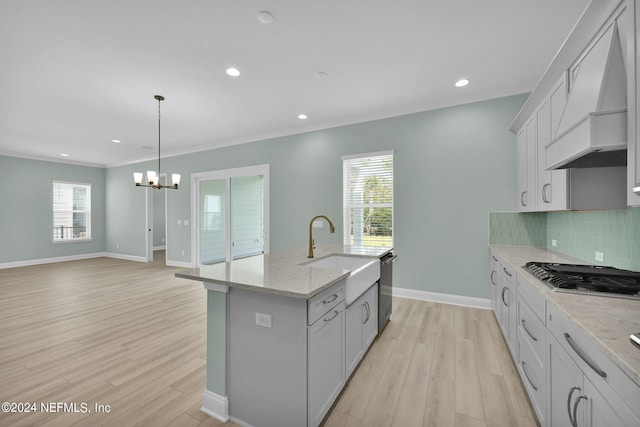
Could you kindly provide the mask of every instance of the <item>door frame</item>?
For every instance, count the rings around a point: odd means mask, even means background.
[[[192,267],[196,268],[199,266],[200,250],[200,216],[199,201],[200,197],[199,186],[200,181],[223,179],[227,179],[227,195],[229,188],[229,179],[234,178],[261,175],[263,176],[264,199],[263,212],[264,227],[263,236],[264,245],[263,250],[266,255],[270,250],[270,214],[269,200],[270,182],[269,180],[270,164],[261,164],[252,166],[235,168],[213,171],[195,173],[191,174],[191,253],[192,257],[191,262]],[[231,204],[226,202],[226,217],[229,221],[231,217],[230,214]],[[227,234],[226,241],[230,239],[231,228],[227,226]],[[227,260],[229,260],[229,249],[227,246]]]
[[[154,188],[146,187],[145,202],[145,231],[146,235],[145,242],[145,251],[146,255],[145,258],[147,262],[154,262],[154,243],[153,239],[154,231],[154,198],[153,194]],[[161,190],[158,191],[165,191],[164,211],[165,219],[165,251],[168,251],[167,227],[167,198],[166,190]],[[167,177],[167,173],[161,173],[159,179],[161,183],[166,182]],[[165,258],[165,265],[166,263],[166,256]]]

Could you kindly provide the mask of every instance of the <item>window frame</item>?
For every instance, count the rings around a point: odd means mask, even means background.
[[[343,168],[343,245],[354,245],[351,238],[352,234],[352,224],[351,217],[354,207],[351,203],[350,196],[350,161],[385,156],[391,157],[392,167],[392,182],[391,203],[386,203],[364,204],[355,208],[391,208],[391,241],[389,247],[393,247],[394,243],[395,200],[394,189],[395,185],[394,174],[394,170],[395,166],[394,162],[395,150],[388,150],[386,151],[355,154],[342,156]]]
[[[68,181],[52,180],[51,196],[52,228],[52,236],[55,236],[55,232],[56,226],[55,222],[56,212],[70,212],[72,216],[75,213],[84,213],[86,219],[85,232],[85,236],[80,237],[62,238],[58,238],[52,237],[52,243],[58,244],[61,243],[84,242],[91,241],[93,240],[92,229],[92,184],[88,183],[72,182]],[[61,184],[77,187],[83,187],[86,192],[85,209],[81,210],[75,209],[67,210],[55,209],[54,202],[56,188],[54,187]]]

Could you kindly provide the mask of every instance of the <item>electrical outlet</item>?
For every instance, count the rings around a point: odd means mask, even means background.
[[[267,328],[271,328],[272,326],[272,316],[267,314],[259,313],[256,312],[256,325]]]
[[[599,251],[595,251],[595,261],[600,262],[604,262],[604,253]]]
[[[182,249],[181,254],[183,257],[185,255],[185,251],[186,250]]]
[[[182,220],[177,220],[177,225],[180,226],[182,225]]]
[[[552,239],[551,242],[552,247],[556,247],[557,245],[557,241],[556,239]]]
[[[188,226],[189,224],[189,220],[186,220],[186,218],[183,222],[184,226]]]

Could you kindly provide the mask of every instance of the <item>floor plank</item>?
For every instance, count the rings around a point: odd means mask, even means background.
[[[0,414],[0,425],[53,427],[111,425],[228,427],[237,425],[216,420],[200,412],[205,384],[206,338],[206,292],[200,284],[174,277],[175,268],[164,266],[163,253],[157,253],[153,264],[103,258],[0,270],[0,401],[84,402],[110,405],[110,412],[100,414],[66,413]],[[532,426],[536,424],[534,415],[494,316],[490,311],[394,297],[392,320],[375,341],[355,372],[324,422],[324,427],[401,426]]]

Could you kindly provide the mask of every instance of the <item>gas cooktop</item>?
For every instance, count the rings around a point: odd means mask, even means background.
[[[540,262],[528,262],[525,266],[532,274],[559,292],[570,292],[627,298],[640,299],[640,272],[629,271],[606,266],[550,263]]]

